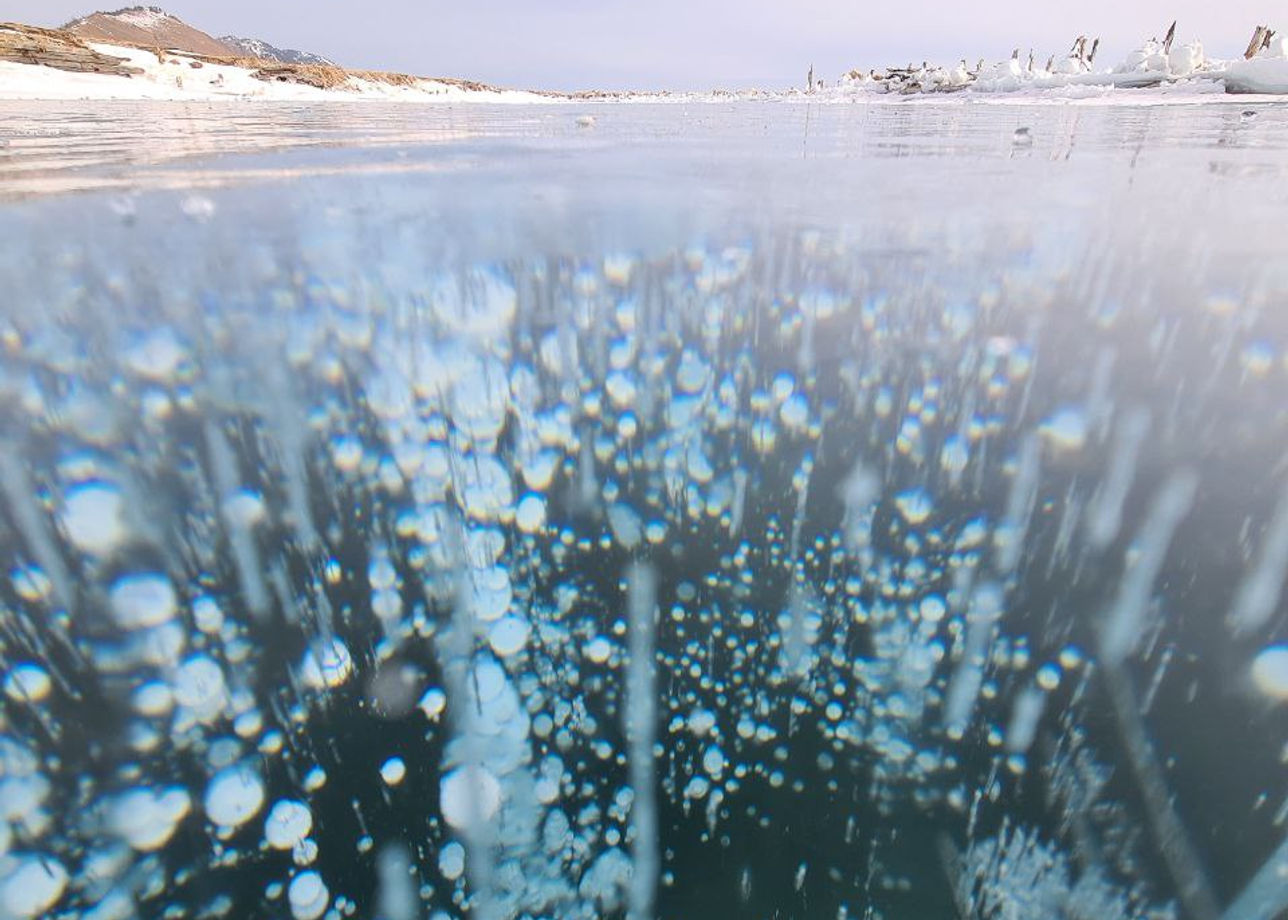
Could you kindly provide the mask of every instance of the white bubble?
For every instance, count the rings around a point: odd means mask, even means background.
[[[282,850],[291,850],[307,837],[313,826],[312,814],[308,806],[299,801],[283,799],[276,802],[270,811],[265,823],[265,840],[271,848]]]
[[[546,524],[546,505],[544,499],[539,495],[530,492],[520,500],[516,509],[515,521],[516,525],[522,532],[531,534],[538,533]]]
[[[25,855],[18,858],[17,864],[4,880],[0,898],[5,915],[17,918],[30,918],[42,915],[60,899],[68,883],[68,874],[60,862],[44,855]]]
[[[951,474],[959,474],[964,471],[969,461],[969,449],[965,439],[957,435],[953,435],[946,439],[940,453],[940,465],[943,470]]]
[[[704,771],[709,774],[712,778],[718,778],[723,771],[726,765],[726,760],[722,750],[718,746],[712,745],[704,752],[702,761]]]
[[[147,573],[122,577],[115,582],[109,592],[109,607],[114,619],[120,626],[129,629],[157,626],[170,620],[176,614],[176,597],[174,589],[167,578],[161,574]]]
[[[909,524],[918,525],[925,522],[929,517],[933,509],[933,502],[931,498],[923,489],[911,489],[898,494],[895,500],[896,506],[901,515]]]
[[[443,816],[449,825],[457,829],[466,829],[490,820],[499,808],[501,800],[501,788],[497,779],[487,767],[480,765],[467,765],[455,769],[442,778],[440,785],[440,805]]]
[[[936,594],[926,596],[921,600],[919,608],[920,617],[924,622],[937,623],[941,621],[946,613],[946,605],[942,597]]]
[[[32,663],[24,663],[14,666],[4,680],[4,691],[9,698],[17,702],[40,702],[47,698],[51,690],[52,684],[49,674],[42,668]]]
[[[243,824],[259,812],[264,800],[264,790],[261,778],[251,765],[240,763],[225,768],[216,773],[207,786],[204,802],[207,815],[213,823],[220,827],[235,828]]]
[[[42,808],[49,796],[51,785],[48,779],[39,773],[34,773],[34,764],[31,771],[23,771],[24,775],[10,776],[0,781],[0,820],[7,820],[16,824],[38,825],[43,821]]]
[[[620,503],[611,504],[607,511],[609,525],[614,538],[619,545],[628,550],[632,550],[639,546],[643,537],[643,523],[637,512],[628,505]]]
[[[297,920],[317,920],[327,909],[329,898],[329,890],[318,873],[310,870],[298,874],[291,880],[288,890],[288,899],[293,917]]]
[[[174,703],[172,691],[168,685],[160,681],[150,681],[134,691],[132,699],[134,708],[140,715],[151,716],[163,716],[172,710]]]
[[[218,633],[223,626],[224,618],[222,611],[215,600],[207,596],[200,596],[193,601],[192,608],[194,622],[198,630],[204,633],[211,634]]]
[[[504,425],[509,407],[509,386],[503,367],[496,361],[470,363],[451,389],[451,413],[458,430],[476,441],[485,443],[495,441]]]
[[[801,431],[807,426],[809,419],[809,409],[808,402],[802,394],[795,394],[784,401],[779,411],[780,417],[786,427],[796,431]]]
[[[689,716],[687,722],[689,730],[698,737],[703,737],[713,729],[716,723],[716,715],[708,709],[697,708]]]
[[[259,494],[247,489],[240,489],[227,498],[222,505],[222,511],[227,521],[238,527],[251,528],[263,521],[266,514],[265,506],[262,498]]]
[[[1061,672],[1059,667],[1053,664],[1049,663],[1039,668],[1036,675],[1036,680],[1039,687],[1044,690],[1050,691],[1056,689],[1059,685],[1061,678]]]
[[[170,840],[182,819],[189,813],[191,802],[188,793],[181,788],[173,787],[162,790],[134,789],[114,799],[109,811],[109,822],[112,830],[134,849],[143,852],[152,852],[160,849]]]
[[[681,393],[694,394],[701,392],[706,387],[711,375],[710,368],[693,349],[686,349],[682,355],[675,376],[676,387]]]
[[[69,491],[65,500],[61,521],[69,539],[79,550],[99,556],[107,555],[125,539],[127,532],[123,516],[123,499],[119,489],[100,483],[87,483]]]
[[[512,482],[506,469],[495,457],[488,455],[474,455],[462,470],[460,500],[462,507],[470,518],[480,521],[495,520],[511,509],[514,499]]]
[[[609,640],[601,636],[596,636],[585,646],[585,655],[593,662],[600,664],[606,662],[612,653],[613,645]]]
[[[527,620],[513,615],[507,615],[494,623],[489,631],[488,640],[491,647],[498,656],[505,657],[517,653],[525,646],[531,632],[531,628]]]
[[[382,549],[374,553],[368,568],[368,582],[373,591],[387,590],[395,587],[397,583],[397,571],[386,551]]]
[[[217,207],[213,200],[203,195],[192,194],[185,197],[180,203],[180,209],[186,216],[195,221],[201,223],[207,222],[215,215]]]
[[[311,838],[305,838],[297,843],[292,849],[292,860],[294,864],[301,867],[311,865],[316,861],[319,849],[315,840]]]
[[[619,409],[624,409],[632,406],[636,399],[637,391],[633,378],[627,372],[618,370],[609,374],[604,382],[605,390],[613,406]]]
[[[1263,650],[1254,658],[1251,668],[1251,675],[1254,683],[1263,694],[1275,700],[1288,701],[1288,645],[1274,645]]]
[[[1039,427],[1039,434],[1050,444],[1060,450],[1076,450],[1084,446],[1088,433],[1088,424],[1086,413],[1079,408],[1067,407],[1059,410],[1042,423]]]
[[[396,786],[402,782],[406,774],[406,766],[404,761],[398,757],[392,757],[384,762],[380,769],[380,774],[383,781],[390,786]]]
[[[438,718],[444,710],[446,705],[446,695],[440,688],[432,687],[427,690],[419,701],[418,705],[428,719],[433,720]]]
[[[440,873],[451,882],[460,878],[464,871],[465,865],[465,849],[460,843],[453,841],[445,845],[440,852],[438,862]]]
[[[525,484],[531,489],[538,492],[545,491],[551,484],[557,469],[559,458],[553,451],[540,451],[525,459],[522,465],[521,470]]]
[[[150,333],[129,348],[125,353],[125,362],[130,369],[140,376],[156,381],[165,381],[171,378],[187,358],[187,350],[180,342],[173,331],[165,326]]]
[[[480,621],[489,622],[497,620],[508,610],[513,597],[513,588],[508,571],[499,565],[485,568],[471,570],[469,579],[473,613]]]
[[[196,720],[205,723],[211,722],[221,714],[227,701],[227,688],[222,670],[218,664],[206,655],[194,655],[183,662],[176,671],[173,681],[173,697],[178,704],[188,710]]]
[[[508,683],[505,672],[498,662],[488,657],[480,657],[474,666],[473,679],[473,687],[479,703],[488,703],[500,696],[506,688]]]
[[[336,637],[326,641],[321,641],[314,644],[306,654],[301,665],[301,678],[306,686],[312,689],[334,688],[342,685],[350,676],[353,668],[351,656],[346,645]]]
[[[444,274],[428,292],[429,305],[435,317],[444,329],[480,339],[495,340],[509,328],[517,309],[517,293],[512,283],[498,273],[485,268],[476,268],[464,275]]]

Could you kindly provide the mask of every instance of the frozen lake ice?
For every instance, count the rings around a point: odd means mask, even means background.
[[[0,665],[0,917],[587,918],[1274,918],[1288,905],[1288,602],[1288,243],[1288,106],[1142,96],[1146,104],[916,103],[540,106],[0,103]]]

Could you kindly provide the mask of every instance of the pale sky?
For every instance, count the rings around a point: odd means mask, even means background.
[[[1033,48],[1041,63],[1052,53],[1063,54],[1079,33],[1103,38],[1099,63],[1111,64],[1145,38],[1162,35],[1173,16],[1179,18],[1178,41],[1201,38],[1210,55],[1230,57],[1240,54],[1257,23],[1288,29],[1288,6],[1281,0],[983,0],[950,3],[927,0],[451,0],[170,0],[160,5],[192,25],[217,36],[231,33],[323,54],[348,67],[399,71],[430,76],[454,76],[525,88],[780,88],[803,84],[810,64],[829,84],[844,70],[916,63],[1006,58],[1014,47]],[[55,26],[94,9],[93,0],[0,0],[0,19]],[[106,0],[110,10],[131,0]]]

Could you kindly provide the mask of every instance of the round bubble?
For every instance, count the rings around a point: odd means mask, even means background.
[[[444,818],[451,827],[458,829],[467,829],[489,820],[496,814],[501,802],[501,788],[497,779],[488,768],[482,765],[466,765],[453,770],[442,778],[440,785],[440,804]]]
[[[115,582],[109,592],[109,608],[114,620],[125,629],[135,629],[160,625],[171,619],[176,613],[176,595],[173,587],[165,576],[153,572],[122,577]]]
[[[262,806],[264,798],[264,788],[260,776],[250,764],[240,763],[221,769],[211,780],[207,787],[204,801],[206,814],[213,823],[220,827],[231,828],[239,827],[257,814]]]

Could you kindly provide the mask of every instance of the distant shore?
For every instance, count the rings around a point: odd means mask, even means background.
[[[992,64],[912,67],[850,71],[830,85],[814,82],[812,71],[806,88],[782,91],[748,90],[693,92],[582,91],[573,93],[502,88],[470,80],[353,70],[331,65],[293,63],[89,41],[63,30],[0,22],[0,100],[105,100],[208,101],[212,100],[472,102],[501,103],[797,101],[828,103],[895,97],[965,94],[967,98],[1019,97],[1066,101],[1092,101],[1129,95],[1139,101],[1195,101],[1198,97],[1228,93],[1288,95],[1288,41],[1261,26],[1244,57],[1233,60],[1209,59],[1198,41],[1173,46],[1170,33],[1165,41],[1149,40],[1113,67],[1095,68],[1095,48],[1080,37],[1066,57],[1036,64],[1031,52],[1025,61],[1017,50],[1010,60]]]

